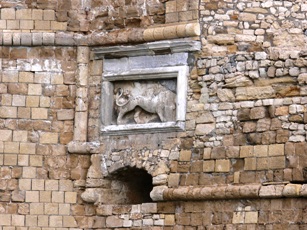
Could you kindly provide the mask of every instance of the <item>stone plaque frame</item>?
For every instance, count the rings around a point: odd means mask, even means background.
[[[102,135],[123,135],[145,133],[168,132],[183,131],[185,128],[186,101],[187,91],[187,82],[189,71],[189,66],[175,66],[173,67],[162,67],[156,68],[136,69],[122,73],[107,73],[103,75],[102,90],[101,117],[102,124],[101,129]],[[114,125],[112,121],[114,101],[113,97],[114,83],[117,81],[157,80],[161,79],[176,79],[177,83],[176,96],[176,120],[172,121],[155,123]]]

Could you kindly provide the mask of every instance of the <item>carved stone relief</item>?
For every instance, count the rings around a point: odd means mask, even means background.
[[[152,80],[148,81],[144,80],[134,81],[122,81],[114,82],[114,100],[113,118],[112,123],[116,125],[133,124],[159,123],[163,122],[176,121],[176,79],[168,79],[166,80]]]

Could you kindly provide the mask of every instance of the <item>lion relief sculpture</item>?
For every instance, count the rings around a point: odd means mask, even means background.
[[[143,90],[148,92],[142,93],[142,92],[136,95],[131,93],[131,92],[120,87],[115,90],[115,101],[117,113],[118,114],[116,119],[117,125],[121,125],[129,123],[125,117],[127,114],[132,112],[134,121],[136,124],[145,123],[149,123],[150,119],[144,118],[144,112],[149,113],[156,116],[162,122],[174,121],[176,106],[176,94],[171,91],[166,89],[162,90],[155,91],[148,89]]]

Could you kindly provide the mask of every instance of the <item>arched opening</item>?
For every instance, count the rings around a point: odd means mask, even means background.
[[[121,203],[130,204],[136,204],[152,202],[152,200],[150,197],[150,192],[153,190],[152,177],[146,170],[133,167],[126,167],[120,169],[116,171],[111,174],[111,179],[119,182],[122,188],[121,191],[125,197],[124,199],[121,199]]]

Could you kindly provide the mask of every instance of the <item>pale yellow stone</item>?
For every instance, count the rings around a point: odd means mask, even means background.
[[[55,85],[59,84],[63,84],[63,74],[59,73],[55,74],[52,74],[51,77],[51,84]]]
[[[31,83],[33,82],[33,78],[34,74],[31,72],[19,72],[19,82],[24,83]]]
[[[17,155],[15,154],[5,154],[4,157],[4,165],[9,166],[13,166],[17,165]]]
[[[13,8],[2,8],[1,11],[1,19],[5,19],[6,20],[11,19],[15,19],[16,17],[15,9]]]
[[[40,226],[44,227],[49,226],[49,216],[45,215],[39,215],[38,218],[38,226]],[[50,230],[49,228],[48,230]]]
[[[29,119],[31,115],[31,111],[30,108],[18,107],[17,116],[18,118],[25,119]]]
[[[56,203],[45,203],[44,206],[44,214],[51,215],[58,215],[59,213],[59,205]]]
[[[264,170],[268,169],[268,158],[264,157],[266,158],[257,158],[257,170]]]
[[[2,226],[6,226],[4,225],[10,226],[11,224],[11,215],[7,214],[0,214],[0,222]]]
[[[4,142],[4,153],[18,154],[19,152],[19,142]]]
[[[36,203],[40,202],[39,201],[39,191],[26,191],[25,200],[25,202]],[[30,206],[30,210],[31,212],[31,208]],[[33,214],[32,212],[31,214]]]
[[[0,130],[0,141],[12,141],[12,132],[13,134],[12,130],[6,130],[2,129],[4,130]]]
[[[66,31],[67,29],[67,22],[63,22],[51,21],[51,30],[58,31]]]
[[[215,168],[215,161],[213,160],[207,160],[203,162],[203,172],[214,172]]]
[[[29,20],[33,19],[32,18],[32,9],[20,9],[16,11],[16,19]]]
[[[0,29],[3,30],[7,29],[6,20],[0,20]]]
[[[26,97],[23,95],[13,95],[12,105],[15,106],[25,106],[25,101]]]
[[[77,202],[77,193],[75,192],[65,192],[65,203],[71,203],[73,204]]]
[[[42,203],[33,203],[31,200],[30,203],[31,201],[30,206],[30,214],[33,215],[39,215],[44,213],[44,204]]]
[[[64,203],[64,192],[60,191],[56,192],[57,191],[53,191],[52,194],[52,202],[57,203]]]
[[[44,190],[45,186],[44,185],[44,180],[42,179],[32,179],[32,190],[42,190],[40,191]]]
[[[18,142],[16,141],[22,142],[26,142],[28,139],[28,133],[29,132],[25,131],[17,130],[19,131],[14,131],[13,134],[13,141]]]
[[[233,218],[232,223],[235,224],[243,224],[244,222],[245,216],[245,212],[234,212],[233,214]]]
[[[59,204],[59,215],[70,215],[71,204],[70,206],[70,204]]]
[[[241,146],[240,151],[240,157],[242,158],[249,157],[253,157],[254,155],[254,150],[253,146]]]
[[[39,105],[39,96],[27,96],[26,99],[26,106],[29,107],[38,107]]]
[[[49,219],[49,223],[50,227],[63,227],[63,220],[62,216],[50,216]]]
[[[55,20],[55,11],[53,10],[44,10],[43,13],[43,20],[48,20],[50,21]]]
[[[181,150],[180,153],[179,161],[190,161],[191,159],[191,154],[192,154],[191,150]]]
[[[276,157],[270,157],[268,160],[268,168],[271,169],[284,169],[286,166],[286,161],[284,156],[278,156]]]
[[[25,216],[23,215],[12,215],[12,225],[16,227],[20,226],[24,226],[25,218]]]
[[[46,180],[45,185],[45,189],[49,191],[58,191],[59,189],[59,181],[57,180]]]
[[[51,201],[51,191],[40,191],[39,196],[39,201],[42,203],[50,203]]]
[[[165,227],[166,226],[171,226],[175,225],[175,216],[173,215],[165,215],[164,220]]]
[[[36,178],[36,168],[34,167],[25,167],[23,168],[23,172],[22,174],[23,178],[32,178],[32,179]]]
[[[68,227],[72,228],[74,227],[78,227],[78,225],[74,217],[72,216],[63,216],[63,227],[67,227],[68,229]]]
[[[33,9],[32,12],[32,19],[35,20],[42,20],[43,18],[43,10],[39,9]]]
[[[38,216],[36,215],[27,215],[26,218],[26,226],[37,226],[38,220]]]
[[[2,82],[9,82],[13,83],[13,82],[17,83],[18,81],[18,71],[5,71],[4,73],[3,71],[2,78]],[[2,36],[4,36],[3,39],[5,39],[5,34]],[[9,33],[5,33],[8,35],[9,37]]]
[[[73,182],[70,180],[60,180],[59,183],[59,190],[62,191],[71,191],[69,192],[73,191]]]
[[[230,170],[230,161],[228,160],[216,160],[215,167],[215,172],[229,172]]]
[[[250,212],[246,212],[245,215],[245,224],[254,224],[258,223],[258,213],[257,211],[254,211]]]
[[[41,95],[42,93],[42,85],[40,84],[29,84],[28,87],[28,94],[31,95]]]
[[[256,170],[257,158],[245,158],[244,161],[244,170]]]
[[[37,167],[42,167],[43,165],[43,156],[32,155],[31,157],[30,155],[30,166]]]
[[[49,108],[50,106],[50,97],[41,96],[40,99],[40,107],[42,107]]]
[[[48,119],[48,109],[44,108],[32,108],[31,111],[31,118],[35,120],[41,119],[40,120]]]
[[[34,21],[30,20],[20,20],[20,29],[23,30],[30,30],[34,29]]]
[[[40,143],[43,144],[53,144],[58,143],[58,135],[57,133],[45,132],[43,133],[41,133],[40,138]]]
[[[36,20],[34,21],[35,25],[35,29],[38,30],[50,30],[51,28],[51,26],[50,21]]]
[[[8,94],[2,94],[1,101],[2,107],[3,105],[10,106],[12,105],[12,95]]]
[[[268,146],[266,145],[255,145],[254,148],[254,156],[259,157],[264,157],[268,156]]]
[[[0,118],[17,118],[17,107],[13,107],[4,106],[0,107]]]
[[[18,20],[7,20],[7,29],[10,30],[16,30],[20,29],[20,21]]]
[[[21,166],[29,166],[29,156],[27,155],[18,155],[18,165]]]
[[[23,191],[30,190],[31,190],[31,179],[19,179],[19,189]]]
[[[268,149],[269,156],[280,156],[284,155],[284,144],[272,144],[274,145],[269,145],[269,151]]]
[[[36,144],[34,143],[20,143],[20,154],[35,154],[36,152]]]

